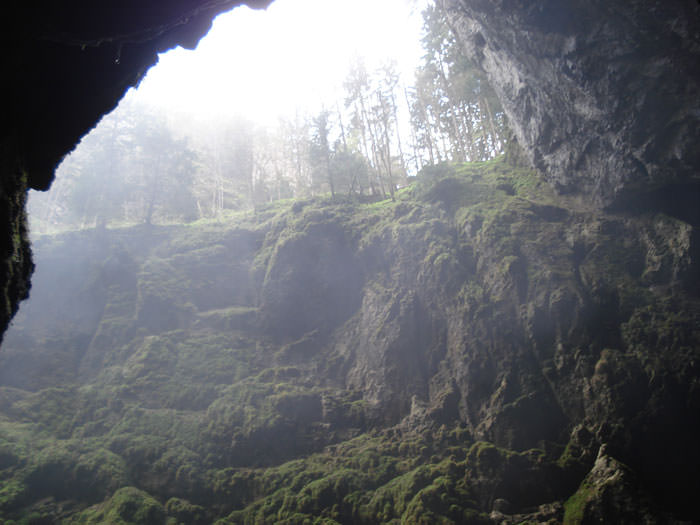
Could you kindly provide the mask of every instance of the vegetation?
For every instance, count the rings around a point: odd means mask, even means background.
[[[64,164],[53,194],[34,202],[35,231],[66,230],[38,237],[34,247],[38,264],[31,300],[24,305],[0,352],[0,522],[5,523],[123,524],[400,523],[586,522],[601,497],[587,479],[599,450],[632,451],[629,470],[662,493],[683,493],[684,479],[674,469],[692,473],[700,458],[679,451],[695,448],[697,429],[700,333],[692,227],[666,215],[618,215],[583,208],[573,197],[557,195],[536,171],[513,165],[514,148],[506,156],[505,117],[484,78],[466,61],[440,5],[425,10],[424,60],[413,86],[401,86],[392,63],[370,72],[360,60],[348,70],[344,99],[331,109],[281,122],[276,129],[262,129],[239,117],[205,133],[185,134],[183,126],[128,103],[106,118]],[[623,500],[628,493],[609,475],[609,490]],[[400,104],[411,117],[410,129],[398,122]],[[666,447],[670,434],[685,447]]]
[[[277,268],[295,269],[286,248],[332,224],[345,224],[369,258],[390,234],[428,236],[435,226],[426,207],[442,198],[439,179],[427,172],[417,183],[388,200],[371,204],[348,201],[296,201],[228,221],[146,229],[133,228],[105,230],[101,247],[82,248],[92,237],[93,231],[43,238],[35,244],[41,267],[36,279],[37,300],[17,322],[18,333],[30,334],[34,322],[46,322],[45,336],[61,358],[50,376],[34,382],[32,377],[4,380],[0,395],[4,418],[0,425],[3,486],[1,511],[4,520],[43,516],[54,518],[66,504],[65,523],[155,523],[182,515],[192,522],[221,518],[223,523],[319,521],[356,522],[434,520],[479,522],[480,508],[464,476],[469,467],[470,436],[458,427],[425,434],[399,430],[377,430],[372,404],[365,401],[361,392],[311,380],[319,349],[313,332],[296,341],[277,341],[274,328],[260,333],[260,308],[272,308],[255,288],[282,290],[290,275],[276,276]],[[51,327],[52,303],[41,301],[41,294],[62,297],[78,295],[94,303],[83,305],[87,316],[59,339]],[[27,357],[47,351],[11,332],[3,356],[2,371],[10,371],[15,348]],[[43,256],[82,270],[79,278],[42,281]],[[436,268],[449,263],[449,248],[442,244],[443,255],[427,256],[423,264]],[[502,172],[499,161],[472,168],[481,177]],[[489,194],[491,183],[475,185],[463,176],[460,185]],[[315,312],[316,321],[323,321],[325,313]],[[90,319],[89,310],[102,312]],[[331,434],[321,430],[331,423]]]
[[[180,223],[205,218],[220,218],[232,211],[254,209],[274,201],[330,194],[362,196],[370,201],[391,198],[423,167],[444,161],[489,160],[502,152],[505,144],[504,117],[498,101],[481,74],[461,57],[460,44],[455,41],[443,10],[430,6],[425,12],[424,62],[416,73],[415,86],[401,86],[396,64],[389,62],[370,72],[360,58],[349,66],[342,100],[316,114],[297,113],[294,118],[282,119],[277,127],[261,127],[241,116],[205,126],[191,122],[184,122],[139,104],[128,97],[89,134],[59,168],[56,181],[50,194],[34,194],[29,202],[34,233],[120,225]]]
[[[698,335],[688,304],[660,301],[642,293],[644,268],[616,263],[615,238],[604,232],[624,224],[612,217],[593,217],[549,191],[535,172],[510,166],[501,158],[487,162],[444,164],[424,169],[412,184],[383,201],[330,197],[279,202],[231,218],[180,225],[95,229],[40,238],[35,245],[38,264],[33,299],[23,307],[0,355],[0,517],[4,522],[139,523],[487,523],[497,500],[536,520],[538,503],[568,500],[546,516],[576,521],[581,511],[579,486],[595,456],[596,438],[584,428],[563,439],[560,431],[568,425],[537,386],[502,394],[491,412],[492,428],[479,428],[479,441],[465,422],[464,395],[477,404],[480,375],[458,388],[435,373],[431,395],[421,390],[444,353],[439,345],[446,323],[459,318],[477,354],[484,343],[480,332],[496,323],[507,342],[514,338],[512,304],[543,309],[540,297],[546,292],[558,316],[574,316],[579,279],[604,291],[617,286],[621,300],[609,315],[623,320],[621,337],[600,331],[596,320],[581,316],[578,339],[590,345],[592,388],[609,388],[604,375],[627,369],[602,396],[638,417],[643,405],[634,386],[647,374],[678,385],[689,375]],[[566,232],[601,227],[607,224],[575,266],[556,241]],[[542,372],[523,381],[560,381],[540,319],[528,318],[541,327],[531,338],[541,354]],[[671,227],[668,217],[649,217],[648,229]],[[661,346],[686,356],[683,364],[656,350]],[[380,353],[388,366],[362,364],[373,357],[366,352]],[[652,263],[673,267],[673,252]],[[673,273],[659,267],[656,278]],[[597,413],[616,409],[600,404]],[[501,393],[500,379],[491,387]]]

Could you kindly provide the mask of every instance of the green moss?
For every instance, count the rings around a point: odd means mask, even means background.
[[[15,479],[7,480],[0,487],[0,512],[12,510],[20,505],[26,493],[26,487],[24,483]]]
[[[125,487],[120,489],[105,503],[86,510],[75,518],[68,521],[69,524],[148,525],[154,525],[165,524],[166,515],[162,505],[147,493],[134,487]]]
[[[165,505],[165,510],[168,517],[168,523],[178,524],[201,525],[208,523],[205,509],[198,505],[193,504],[189,501],[178,498],[170,498]]]
[[[501,456],[505,454],[506,456],[512,454],[508,451],[496,447],[493,443],[481,441],[478,441],[471,446],[467,455],[470,461],[481,468],[487,469],[495,467],[501,460]]]
[[[474,440],[456,412],[477,410],[502,378],[504,389],[492,398],[492,414],[524,412],[528,391],[542,383],[537,370],[500,376],[503,348],[489,345],[502,336],[545,364],[555,390],[571,368],[588,378],[601,348],[615,348],[625,359],[638,358],[651,378],[661,362],[679,378],[695,377],[698,314],[686,304],[665,304],[648,291],[648,284],[670,278],[671,248],[658,252],[665,265],[655,273],[637,246],[620,243],[628,220],[591,212],[581,214],[550,191],[535,172],[511,168],[499,158],[491,162],[443,165],[426,170],[392,202],[315,199],[264,206],[254,212],[183,226],[108,230],[106,245],[129,245],[128,258],[93,256],[81,269],[81,294],[75,301],[96,296],[95,327],[84,327],[84,342],[36,341],[30,327],[23,333],[35,348],[73,348],[56,362],[65,386],[22,391],[0,388],[0,475],[6,480],[0,500],[0,522],[36,511],[37,498],[75,497],[75,507],[65,511],[81,523],[146,520],[133,509],[154,509],[154,519],[184,522],[261,523],[485,523],[494,497],[505,497],[518,512],[571,493],[580,482],[586,459],[574,444],[545,443],[548,453],[535,449],[517,452]],[[358,299],[330,325],[272,337],[270,332],[306,306],[305,297],[315,290],[315,271],[297,273],[290,251],[302,252],[311,265],[328,244],[316,242],[321,238],[341,239],[330,249],[345,248],[359,277],[344,289],[339,302],[346,305],[350,287]],[[387,394],[395,422],[407,415],[410,398],[401,397],[414,387],[431,390],[424,416],[412,414],[399,425],[387,427],[378,399]],[[265,285],[277,293],[279,283],[300,291],[267,326]],[[442,358],[459,359],[462,351],[470,353],[468,392],[447,386],[451,372]],[[592,341],[587,332],[603,332],[589,313],[624,322],[621,341]],[[88,243],[87,234],[53,241],[46,249],[70,254],[61,261],[73,264]],[[657,245],[665,232],[680,228],[661,220]],[[571,517],[577,512],[578,495],[570,500]],[[326,269],[331,278],[341,273],[337,264]],[[415,347],[426,366],[408,352]],[[425,340],[413,341],[414,328]],[[75,489],[95,485],[93,493]]]
[[[329,454],[320,454],[265,470],[263,478],[257,478],[266,497],[243,510],[233,512],[225,523],[253,523],[294,522],[298,519],[310,520],[314,523],[329,520],[340,523],[355,522],[360,523],[419,522],[427,522],[434,517],[459,523],[462,518],[478,516],[474,497],[464,479],[464,466],[448,458],[431,465],[415,465],[422,460],[415,453],[426,446],[410,438],[398,442],[386,436],[365,435],[335,446]],[[450,495],[446,504],[437,494],[448,490]],[[444,445],[436,442],[435,449],[440,451]],[[250,488],[251,477],[246,482]]]
[[[561,468],[566,469],[578,464],[580,460],[580,454],[577,454],[577,448],[570,440],[565,447],[563,451],[559,457],[556,462]]]
[[[588,483],[584,481],[579,488],[564,504],[564,517],[563,521],[564,525],[577,525],[583,522],[584,515],[586,504],[591,500],[594,495],[594,489]]]

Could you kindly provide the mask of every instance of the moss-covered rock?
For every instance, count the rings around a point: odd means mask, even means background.
[[[27,176],[20,166],[15,165],[15,151],[6,151],[6,144],[3,139],[3,147],[0,151],[2,158],[0,168],[2,175],[0,182],[0,268],[0,343],[12,318],[18,310],[20,301],[28,297],[30,286],[30,278],[34,268],[29,242],[25,206],[28,188],[27,183]]]
[[[322,199],[279,204],[227,221],[176,226],[88,231],[43,238],[35,245],[39,264],[32,298],[18,315],[0,354],[0,476],[6,481],[0,493],[0,519],[122,520],[153,519],[171,523],[436,523],[541,522],[617,516],[626,495],[611,510],[602,504],[607,491],[589,490],[600,444],[621,465],[631,485],[652,496],[643,516],[689,518],[697,484],[700,395],[697,385],[700,339],[696,233],[687,223],[659,214],[633,216],[592,211],[572,198],[556,196],[535,173],[497,161],[443,166],[425,171],[393,200],[370,203]]]
[[[145,492],[132,487],[124,487],[115,492],[105,503],[88,509],[69,521],[69,523],[79,524],[86,523],[120,525],[160,525],[166,523],[166,515],[162,505]]]

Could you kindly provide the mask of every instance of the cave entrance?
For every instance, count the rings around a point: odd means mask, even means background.
[[[386,148],[388,163],[397,162],[401,147],[409,144],[407,93],[412,89],[414,74],[422,53],[420,38],[424,0],[389,0],[378,3],[367,0],[277,0],[265,11],[240,7],[220,16],[194,52],[179,48],[163,54],[138,88],[129,91],[115,111],[104,117],[99,124],[61,164],[51,191],[29,195],[30,230],[36,234],[83,228],[189,221],[216,217],[279,199],[339,191],[380,191],[368,180],[352,180],[351,172],[383,164],[379,149]],[[331,155],[343,160],[345,171],[335,183],[318,174]],[[365,119],[364,130],[357,121]]]

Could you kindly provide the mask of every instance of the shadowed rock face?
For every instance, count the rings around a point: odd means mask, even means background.
[[[486,71],[501,100],[519,144],[523,145],[532,164],[545,172],[548,179],[559,191],[583,194],[598,205],[625,207],[642,200],[645,208],[667,209],[669,198],[689,209],[677,213],[691,213],[697,207],[700,159],[700,4],[695,1],[618,0],[610,1],[568,1],[448,0],[445,4],[469,56]]]

